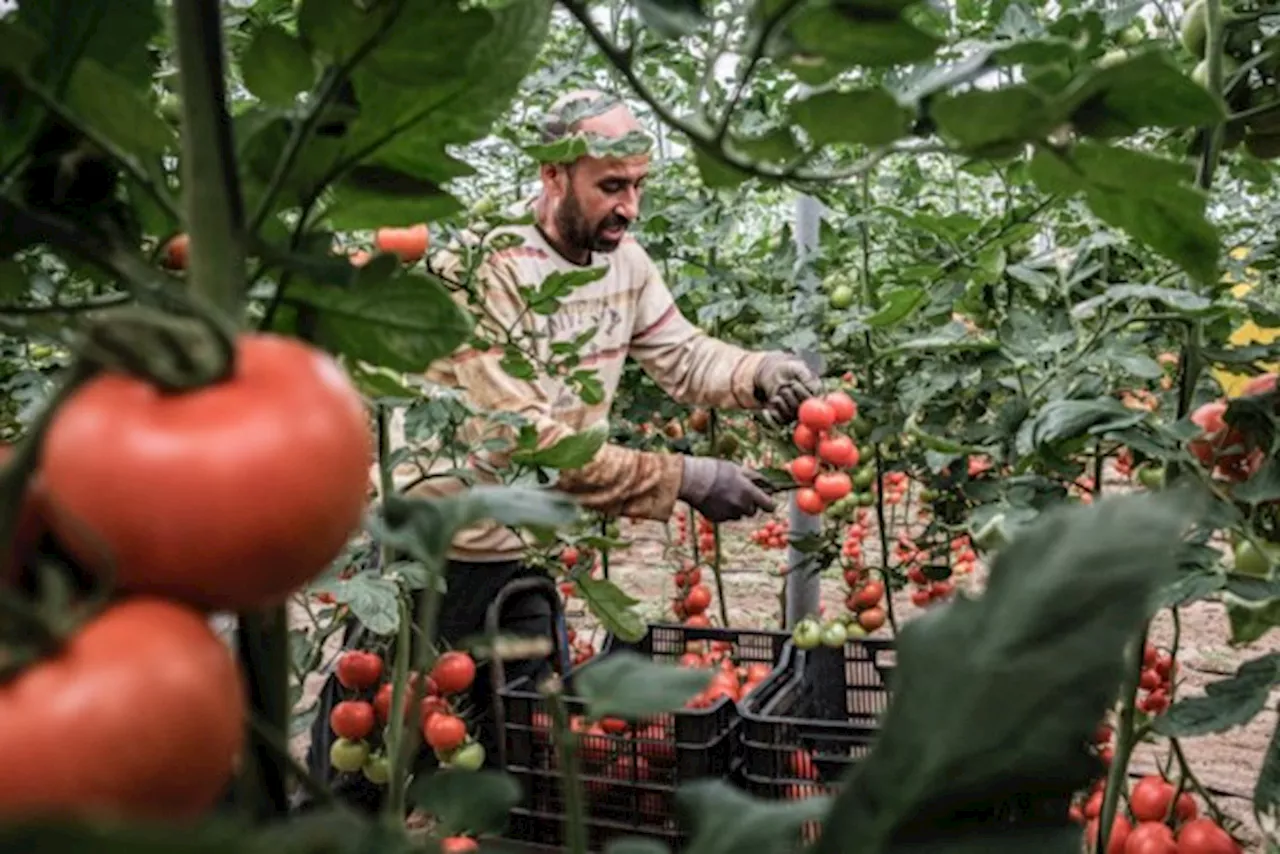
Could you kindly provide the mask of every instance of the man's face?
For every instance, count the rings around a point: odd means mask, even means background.
[[[617,248],[631,224],[637,219],[644,184],[649,168],[649,158],[645,154],[626,158],[600,158],[584,157],[567,169],[560,167],[561,172],[558,189],[561,193],[555,217],[560,238],[571,247],[584,251],[611,252]]]

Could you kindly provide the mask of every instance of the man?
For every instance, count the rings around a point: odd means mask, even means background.
[[[464,348],[431,367],[427,380],[459,391],[476,411],[519,413],[535,425],[542,447],[606,421],[628,354],[675,400],[692,405],[746,409],[764,407],[779,424],[793,421],[801,401],[820,392],[819,381],[801,360],[783,352],[752,352],[709,337],[682,317],[654,262],[627,232],[637,218],[650,163],[645,146],[626,147],[645,137],[638,121],[624,105],[596,91],[580,91],[558,100],[544,129],[544,141],[555,142],[575,135],[588,142],[589,154],[569,163],[544,164],[540,169],[541,193],[532,203],[533,224],[497,228],[485,238],[512,242],[490,253],[475,273],[483,309],[479,325],[495,346],[486,351]],[[606,444],[583,468],[560,471],[556,487],[586,508],[611,515],[666,520],[682,500],[713,521],[740,519],[775,507],[761,476],[727,460],[645,452]],[[488,606],[510,581],[537,573],[522,565],[523,542],[512,529],[484,522],[459,533],[453,542],[438,635],[446,645],[482,631]],[[562,379],[549,376],[521,380],[504,370],[501,344],[513,335],[545,365],[555,343],[571,341],[594,328],[580,365],[594,370],[605,392],[599,404],[586,405]],[[527,310],[521,287],[536,287],[553,274],[602,266],[604,276],[572,291],[550,317]],[[503,633],[552,637],[555,631],[550,606],[537,596],[513,597],[501,615]],[[328,762],[328,709],[324,704],[313,728],[312,768],[322,774]],[[464,488],[456,478],[431,478],[409,491],[415,496],[440,496]],[[464,277],[457,246],[432,262],[436,272],[459,283]],[[478,482],[494,481],[488,469],[504,465],[501,452],[476,452],[474,469]],[[470,699],[476,714],[487,718],[492,697],[484,668]],[[547,662],[511,662],[507,680],[546,672]],[[484,717],[475,724],[491,761],[496,759],[496,738]],[[482,435],[493,438],[493,427],[479,419],[464,429],[464,437],[477,446]]]

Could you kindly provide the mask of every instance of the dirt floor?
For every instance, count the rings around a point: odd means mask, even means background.
[[[1276,708],[1280,692],[1275,691],[1263,712],[1249,724],[1220,735],[1186,740],[1184,750],[1191,767],[1229,819],[1240,823],[1236,831],[1250,852],[1264,850],[1263,837],[1252,812],[1251,796],[1268,742],[1277,724]],[[722,526],[723,577],[730,622],[733,626],[771,628],[779,626],[781,578],[779,570],[785,563],[785,551],[763,549],[750,541],[749,534],[766,522],[765,518]],[[1203,602],[1182,608],[1178,695],[1199,694],[1204,685],[1233,673],[1241,662],[1280,647],[1280,640],[1274,633],[1249,646],[1231,647],[1225,610],[1217,603]],[[673,620],[668,604],[673,591],[672,572],[676,557],[666,547],[676,527],[648,522],[623,522],[622,535],[632,545],[611,555],[610,577],[641,602],[644,615],[649,622]],[[1169,761],[1167,744],[1141,745],[1131,769],[1135,774],[1146,773]],[[836,577],[822,579],[822,603],[829,614],[842,613],[845,592],[843,580]],[[580,604],[570,601],[569,615],[581,635],[602,639]],[[1152,643],[1167,645],[1172,639],[1172,624],[1165,614],[1153,626]],[[904,592],[895,595],[894,608],[899,622],[919,614]],[[958,585],[963,589],[977,590],[983,581],[981,567]],[[296,751],[305,749],[306,735],[293,740]],[[719,615],[719,602],[713,602],[708,614]],[[786,519],[781,510],[776,518]]]

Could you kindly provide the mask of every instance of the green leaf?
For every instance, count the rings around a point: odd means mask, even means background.
[[[1212,306],[1212,301],[1190,291],[1149,285],[1110,285],[1104,293],[1076,304],[1072,309],[1072,314],[1078,318],[1083,319],[1096,315],[1100,308],[1120,303],[1133,301],[1156,302],[1170,308],[1190,313],[1199,312]]]
[[[633,721],[683,708],[687,701],[706,688],[712,675],[708,670],[659,663],[632,651],[622,649],[593,662],[581,670],[574,680],[573,694],[586,702],[588,716],[594,719],[617,717]]]
[[[373,366],[369,366],[357,361],[348,364],[348,373],[362,395],[375,399],[417,399],[420,395],[403,384],[399,375],[394,372]]]
[[[847,775],[823,829],[815,854],[837,854],[846,840],[855,839],[866,852],[882,851],[891,838],[951,825],[961,816],[996,808],[1014,798],[1033,799],[1069,796],[1097,776],[1102,767],[1084,748],[1104,711],[1111,705],[1126,671],[1126,647],[1150,617],[1158,590],[1173,579],[1183,530],[1191,520],[1184,495],[1165,494],[1104,499],[1088,507],[1061,507],[1042,514],[996,553],[985,594],[975,599],[961,598],[908,623],[897,635],[893,697],[872,752]]]
[[[1201,600],[1225,587],[1225,578],[1218,572],[1198,571],[1188,573],[1162,592],[1158,607],[1165,608],[1177,607]]]
[[[1157,379],[1163,375],[1163,368],[1155,359],[1143,354],[1121,354],[1114,357],[1115,363],[1130,375],[1143,379]]]
[[[45,80],[53,79],[64,70],[61,64],[68,61],[91,62],[101,70],[111,69],[111,74],[135,92],[142,92],[152,81],[155,63],[148,49],[150,41],[161,32],[161,18],[155,0],[77,0],[73,5],[61,0],[24,0],[18,7],[16,21],[47,43],[66,46],[57,52]]]
[[[373,38],[388,17],[390,3],[367,6],[346,0],[304,0],[298,9],[297,24],[299,33],[304,43],[318,50],[335,62],[341,62],[350,58],[367,42]]]
[[[908,64],[930,59],[943,42],[901,18],[885,17],[883,13],[873,16],[836,0],[818,0],[808,4],[792,18],[787,31],[801,53],[824,57],[846,67],[857,66],[880,67]]]
[[[693,34],[709,20],[697,0],[637,0],[636,9],[645,25],[660,36],[669,39]]]
[[[843,143],[877,147],[887,145],[906,136],[914,119],[914,112],[899,104],[892,94],[880,88],[846,91],[832,91],[820,92],[790,105],[790,111],[794,120],[803,127],[815,144]]]
[[[427,221],[446,218],[462,210],[462,204],[439,186],[436,181],[384,166],[366,164],[355,168],[338,183],[334,190],[334,203],[329,212],[330,223],[338,230],[363,230],[381,227],[403,227]]]
[[[1072,120],[1078,130],[1088,135],[1101,132],[1106,135],[1127,136],[1147,127],[1184,128],[1210,126],[1226,118],[1222,103],[1184,73],[1166,49],[1144,51],[1107,67],[1093,66],[1058,97],[1065,110],[1073,113]]]
[[[680,787],[677,793],[677,810],[682,828],[689,828],[690,841],[684,848],[685,854],[733,854],[738,851],[756,854],[789,854],[801,848],[801,834],[807,823],[821,821],[831,807],[833,799],[823,794],[780,803],[752,796],[721,780],[696,780]]]
[[[1246,481],[1235,486],[1231,494],[1234,499],[1256,506],[1280,500],[1280,461],[1275,457],[1270,457],[1259,470]]]
[[[66,104],[73,113],[125,151],[138,155],[157,154],[176,148],[177,138],[170,126],[159,117],[153,105],[128,82],[95,61],[85,60],[78,65],[72,76],[66,96]]]
[[[1205,193],[1189,185],[1192,177],[1189,165],[1166,160],[1144,152],[1083,142],[1069,151],[1040,148],[1031,162],[1031,176],[1045,192],[1071,194],[1082,191],[1093,214],[1174,261],[1202,284],[1212,284],[1217,278],[1220,234],[1205,218]]]
[[[443,284],[430,276],[404,275],[385,285],[353,290],[297,282],[289,285],[285,297],[287,302],[308,306],[318,311],[317,340],[328,348],[352,358],[400,372],[422,373],[435,361],[450,354],[466,340],[472,329],[472,317],[455,303]]]
[[[896,289],[884,295],[880,309],[863,321],[866,325],[873,328],[884,328],[893,326],[906,319],[925,298],[925,293],[923,289],[915,286],[909,286]]]
[[[317,593],[330,592],[337,601],[348,604],[354,616],[370,631],[378,635],[387,636],[395,634],[400,624],[398,599],[399,589],[395,582],[372,573],[365,572],[357,574],[348,579],[330,579],[317,584],[313,589]]]
[[[1226,603],[1231,632],[1231,642],[1238,645],[1249,644],[1255,642],[1280,626],[1280,597],[1258,601],[1247,601],[1228,593],[1223,596]]]
[[[435,818],[441,837],[467,833],[471,835],[496,834],[505,829],[510,810],[519,805],[523,798],[523,791],[518,781],[508,773],[488,770],[466,771],[447,769],[415,777],[409,788],[408,799],[414,805]]]
[[[741,184],[751,176],[734,166],[728,164],[715,154],[709,153],[700,147],[694,147],[694,157],[701,179],[705,186],[711,189],[733,189]]]
[[[1039,140],[1052,130],[1059,121],[1049,103],[1040,93],[1028,86],[1014,86],[996,90],[973,89],[956,94],[942,94],[930,107],[930,113],[943,136],[963,150],[973,152],[983,152],[994,147]]]
[[[585,138],[577,134],[548,143],[533,144],[523,147],[524,152],[539,163],[571,163],[588,153],[589,147]]]
[[[570,434],[546,448],[514,451],[510,457],[514,463],[564,470],[578,469],[588,464],[605,444],[609,435],[608,426],[595,426],[587,431]]]
[[[645,622],[633,608],[640,603],[608,579],[597,579],[575,574],[574,583],[577,591],[595,617],[600,621],[607,631],[627,643],[637,643],[645,637],[647,630]]]
[[[1262,814],[1274,814],[1280,810],[1280,717],[1277,722],[1264,757],[1254,791],[1254,805]],[[1279,705],[1276,711],[1280,711]]]
[[[1097,435],[1110,431],[1121,430],[1144,421],[1149,415],[1144,411],[1130,409],[1114,398],[1102,397],[1092,400],[1059,400],[1048,403],[1031,419],[1024,422],[1019,432],[1018,445],[1020,453],[1030,453],[1037,447],[1085,435]]]
[[[668,846],[659,840],[645,837],[622,837],[612,839],[607,842],[604,849],[604,854],[671,854]]]
[[[278,106],[291,106],[299,94],[310,89],[315,80],[315,70],[309,53],[299,40],[278,26],[268,25],[256,31],[240,62],[246,88],[260,100]]]
[[[1233,677],[1207,684],[1204,695],[1181,699],[1153,721],[1153,728],[1162,735],[1181,737],[1220,733],[1250,721],[1265,707],[1272,687],[1280,683],[1280,654],[1275,653],[1242,663]]]

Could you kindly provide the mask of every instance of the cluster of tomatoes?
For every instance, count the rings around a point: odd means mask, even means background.
[[[1247,480],[1260,468],[1266,457],[1266,451],[1255,443],[1253,439],[1237,428],[1228,426],[1224,418],[1228,405],[1224,398],[1200,405],[1189,418],[1203,432],[1188,443],[1188,449],[1215,477],[1225,481],[1240,482]],[[1241,397],[1258,396],[1273,393],[1277,386],[1277,373],[1267,373],[1254,378],[1242,388]]]
[[[574,628],[568,627],[566,634],[570,649],[572,666],[577,667],[591,660],[594,656],[596,651],[590,640],[585,638],[580,638]]]
[[[933,603],[949,599],[954,593],[954,582],[949,578],[931,579],[922,567],[931,558],[928,550],[922,549],[904,533],[900,533],[895,548],[895,556],[900,564],[907,567],[906,574],[911,587],[910,598],[913,605],[923,608]],[[972,574],[977,558],[966,534],[952,539],[950,546],[952,557],[950,571],[952,576]]]
[[[50,560],[56,551],[76,566],[70,589],[85,579],[110,579],[110,599],[79,618],[76,627],[50,627],[57,642],[5,683],[0,712],[11,725],[0,731],[0,752],[23,759],[24,773],[0,779],[0,814],[20,819],[34,813],[73,818],[89,813],[128,821],[198,817],[217,804],[236,771],[244,745],[246,699],[242,675],[228,646],[210,627],[208,612],[251,612],[277,606],[329,567],[359,528],[367,500],[373,445],[364,401],[332,356],[301,341],[269,334],[243,333],[234,340],[234,369],[223,379],[183,391],[163,392],[145,378],[104,369],[72,391],[51,416],[23,499],[15,540],[0,569],[0,594],[20,608],[39,593],[31,579],[44,569],[66,570]],[[146,696],[148,729],[164,736],[137,740],[137,708],[119,702],[120,696]],[[132,744],[137,758],[119,762],[120,744]],[[38,622],[41,603],[30,601],[30,611]],[[307,412],[306,429],[299,429],[299,412]]]
[[[335,669],[336,679],[352,696],[336,704],[330,713],[329,724],[337,738],[331,747],[330,764],[340,773],[361,772],[370,782],[381,785],[389,780],[390,767],[384,752],[371,753],[369,739],[378,727],[385,727],[391,717],[394,685],[382,679],[385,669],[381,657],[370,651],[352,650],[341,654]],[[468,691],[474,682],[477,667],[469,654],[454,650],[440,654],[425,682],[414,672],[407,681],[403,707],[406,720],[411,716],[412,699],[420,690],[423,694],[415,723],[420,726],[425,743],[432,749],[442,766],[464,770],[478,770],[485,761],[484,747],[470,737],[463,716],[458,714],[451,699]]]
[[[702,582],[702,569],[690,559],[686,558],[673,578],[676,589],[676,594],[672,601],[672,611],[676,619],[689,626],[702,627],[710,625],[706,612],[712,601],[712,593],[710,587]]]
[[[846,528],[841,550],[841,556],[849,563],[855,566],[859,565],[863,556],[863,541],[867,534],[866,522],[868,511],[863,508],[858,510],[850,525]]]
[[[1139,694],[1136,708],[1152,716],[1162,714],[1171,703],[1174,675],[1176,671],[1176,663],[1170,654],[1159,650],[1151,644],[1147,644],[1144,650],[1143,667],[1140,675]]]
[[[757,545],[766,549],[786,549],[790,532],[789,523],[785,520],[771,520],[767,521],[758,529],[750,534],[750,539]]]
[[[790,800],[801,800],[827,793],[829,788],[818,783],[820,776],[813,753],[806,748],[797,748],[787,755],[787,767],[793,780],[807,781],[803,783],[789,783],[785,790],[785,799]],[[811,843],[816,841],[820,834],[821,822],[813,821],[804,823],[801,829],[801,836],[807,842]]]
[[[431,241],[427,224],[418,224],[405,227],[386,227],[376,230],[374,237],[374,245],[379,251],[394,254],[404,263],[415,263],[424,257]],[[354,266],[363,266],[373,259],[373,254],[363,249],[354,249],[348,253],[349,259]]]
[[[910,486],[909,477],[905,471],[895,470],[885,472],[883,478],[885,504],[892,506],[901,504]]]
[[[886,591],[883,581],[868,577],[866,571],[850,566],[844,573],[844,578],[849,587],[845,602],[846,608],[864,631],[872,632],[883,626],[887,618],[883,604]]]
[[[1199,816],[1199,807],[1193,796],[1160,775],[1146,775],[1137,782],[1128,796],[1128,816],[1121,809],[1115,816],[1104,854],[1240,854],[1241,847],[1223,828],[1210,818]],[[1090,852],[1096,851],[1101,813],[1105,796],[1105,781],[1099,780],[1082,803],[1071,806],[1071,818],[1085,825],[1085,839]]]
[[[852,438],[835,429],[853,420],[857,414],[856,403],[844,391],[836,391],[819,398],[811,398],[802,403],[798,412],[798,423],[793,432],[793,442],[802,453],[787,465],[792,478],[802,487],[795,494],[796,506],[809,515],[821,515],[829,505],[848,496],[853,491],[853,482],[847,470],[858,466],[860,454]]]

